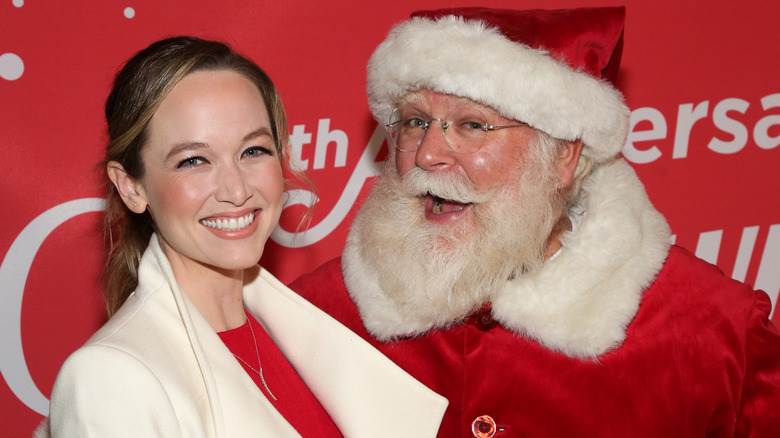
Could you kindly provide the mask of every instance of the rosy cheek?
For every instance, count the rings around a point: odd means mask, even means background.
[[[476,156],[475,159],[471,160],[472,166],[472,167],[477,168],[483,169],[485,168],[489,168],[492,161],[488,159],[484,156]]]
[[[203,197],[209,183],[201,178],[179,177],[169,177],[160,178],[155,182],[156,186],[157,200],[160,205],[157,209],[162,209],[173,212],[182,211],[186,211],[193,201],[198,201]]]
[[[492,184],[491,178],[496,171],[496,163],[484,156],[474,156],[469,160],[465,160],[461,161],[461,165],[469,178],[475,185],[479,189],[484,189],[490,187]]]
[[[183,178],[176,181],[172,181],[170,187],[169,198],[181,198],[181,200],[195,200],[203,197],[205,193],[210,191],[209,187],[213,187],[213,183],[205,179],[207,178]],[[169,199],[174,203],[174,199]]]
[[[409,171],[414,165],[414,154],[410,153],[396,152],[396,159],[395,157],[396,168],[399,175],[403,175]]]
[[[283,196],[284,187],[282,170],[279,169],[278,173],[275,172],[261,178],[258,184],[262,187],[266,187],[269,193],[268,196],[272,197],[273,202],[281,204]]]
[[[484,189],[491,188],[498,184],[504,182],[513,172],[515,157],[502,152],[502,150],[495,150],[485,149],[469,157],[464,157],[460,160],[460,164],[470,179],[478,189]]]

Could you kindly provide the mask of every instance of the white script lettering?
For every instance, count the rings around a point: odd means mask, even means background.
[[[348,148],[348,138],[346,133],[341,130],[330,130],[330,118],[319,120],[317,129],[313,169],[324,169],[328,148],[331,143],[335,143],[336,147],[336,152],[334,162],[334,167],[345,167],[346,163]],[[292,132],[289,137],[293,156],[301,166],[301,170],[308,170],[309,166],[309,160],[302,159],[303,153],[303,146],[311,144],[312,138],[312,134],[305,131],[305,125],[295,125]]]
[[[385,138],[385,129],[377,125],[367,145],[346,186],[334,207],[324,220],[301,235],[297,235],[284,230],[280,226],[276,227],[271,236],[272,240],[283,246],[291,248],[298,248],[311,245],[321,240],[327,236],[340,225],[353,206],[366,180],[377,175],[381,172],[381,163],[377,163],[376,159]],[[290,199],[285,208],[294,205],[302,205],[307,208],[319,200],[310,192],[301,189],[288,192]]]
[[[48,415],[48,400],[36,386],[30,374],[24,355],[21,338],[21,320],[22,300],[27,277],[36,254],[44,241],[54,230],[66,221],[83,213],[103,211],[106,200],[98,198],[84,198],[63,203],[44,212],[27,225],[13,242],[0,266],[0,282],[3,286],[0,290],[0,354],[0,372],[16,397],[31,409],[44,416]]]

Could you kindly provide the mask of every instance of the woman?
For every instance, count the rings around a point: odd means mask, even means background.
[[[105,163],[109,186],[106,220],[108,255],[105,294],[111,319],[63,365],[52,392],[49,431],[44,423],[40,435],[91,437],[129,436],[200,437],[287,436],[434,436],[447,402],[412,379],[357,336],[290,291],[257,265],[266,241],[279,219],[283,195],[283,168],[290,165],[286,116],[274,85],[261,69],[223,44],[184,36],[158,41],[132,57],[118,74],[105,106],[109,137]]]

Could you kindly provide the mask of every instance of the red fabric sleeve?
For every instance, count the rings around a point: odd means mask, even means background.
[[[735,437],[780,437],[780,332],[769,320],[771,302],[766,294],[759,291],[756,295],[754,307],[747,323],[746,334],[745,373],[741,398],[741,407],[735,431]]]

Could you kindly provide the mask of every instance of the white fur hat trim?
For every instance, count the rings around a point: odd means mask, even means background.
[[[556,138],[571,141],[581,139],[585,145],[583,153],[598,162],[609,159],[620,152],[628,134],[630,113],[620,92],[605,80],[600,80],[553,59],[547,53],[510,40],[496,30],[477,20],[468,21],[456,16],[446,16],[436,20],[415,17],[394,27],[387,38],[375,51],[368,63],[367,90],[370,109],[378,123],[387,123],[397,100],[409,92],[424,89],[468,98],[494,108],[505,117],[524,122]]]

